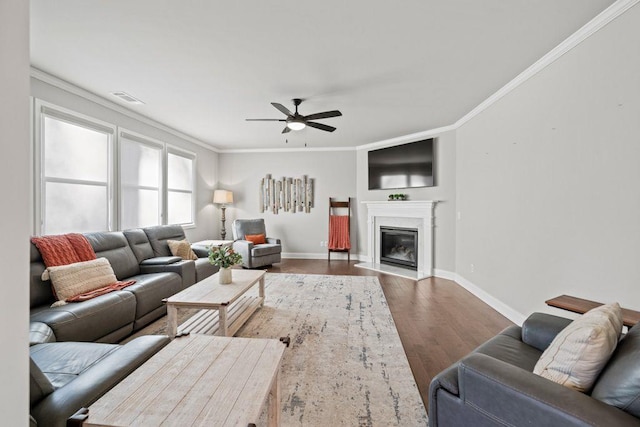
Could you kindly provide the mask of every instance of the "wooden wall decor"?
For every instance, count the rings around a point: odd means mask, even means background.
[[[309,178],[305,175],[300,178],[291,178],[283,177],[278,180],[272,178],[270,173],[260,180],[259,189],[259,211],[262,213],[271,210],[275,215],[281,211],[293,213],[298,212],[310,213],[313,203],[313,179]]]

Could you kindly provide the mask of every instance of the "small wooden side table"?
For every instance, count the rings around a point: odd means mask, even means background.
[[[580,314],[583,314],[588,311],[604,304],[602,303],[566,295],[562,295],[545,301],[547,305]],[[623,322],[624,326],[631,327],[640,321],[640,312],[628,309],[622,308]]]

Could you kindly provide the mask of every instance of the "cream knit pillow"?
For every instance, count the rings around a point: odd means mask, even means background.
[[[543,353],[534,368],[534,373],[570,388],[583,392],[589,391],[604,366],[615,349],[622,330],[622,316],[621,309],[618,303],[612,303],[592,309],[571,323],[557,335],[549,346]]]
[[[92,291],[117,282],[117,279],[109,262],[106,258],[98,258],[98,259],[82,262],[59,266],[48,267],[43,274],[43,281],[50,277],[55,294],[60,301],[64,301],[68,298],[87,292]]]
[[[185,260],[197,260],[198,258],[191,248],[190,243],[186,240],[167,240],[167,243],[171,252],[173,256],[177,256]]]

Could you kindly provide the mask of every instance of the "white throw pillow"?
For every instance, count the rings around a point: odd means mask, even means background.
[[[549,346],[543,353],[534,368],[534,373],[570,388],[583,392],[589,391],[592,387],[600,372],[606,364],[617,345],[623,325],[621,308],[618,303],[611,303],[592,309],[571,323],[557,335]]]
[[[109,262],[106,258],[99,258],[94,260],[47,268],[46,272],[51,280],[55,294],[60,301],[64,301],[68,298],[101,288],[108,285],[116,283],[117,279]]]

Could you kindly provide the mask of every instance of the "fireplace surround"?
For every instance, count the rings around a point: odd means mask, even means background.
[[[434,210],[437,201],[365,201],[361,203],[367,206],[367,226],[368,248],[366,262],[357,264],[356,266],[412,279],[419,280],[433,276],[433,232]],[[397,266],[380,263],[380,249],[381,251],[380,227],[395,227],[416,229],[418,234],[417,270],[413,270],[404,266]]]

